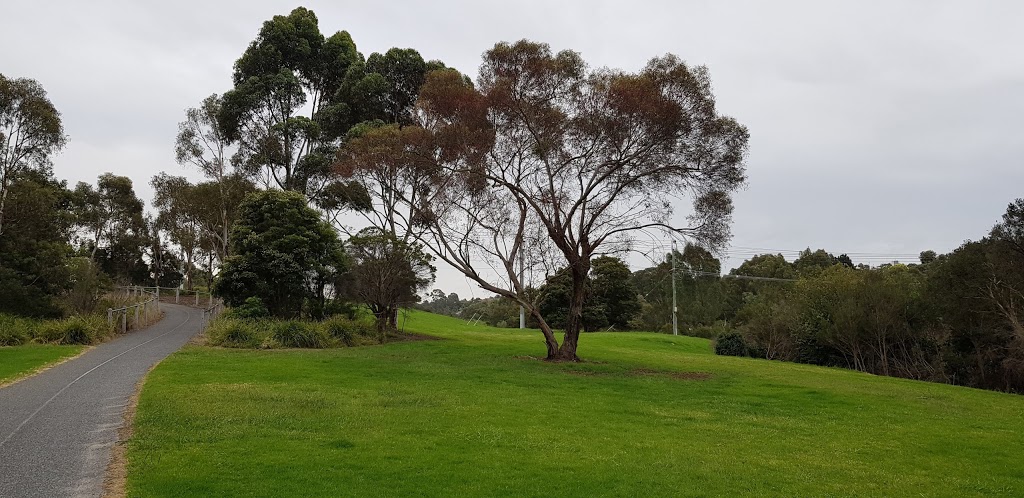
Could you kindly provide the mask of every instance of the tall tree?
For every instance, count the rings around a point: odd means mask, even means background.
[[[202,248],[210,248],[217,262],[222,263],[229,254],[230,247],[224,244],[230,240],[230,227],[237,218],[240,205],[246,195],[254,191],[255,186],[242,176],[233,173],[216,180],[194,184],[184,177],[178,177],[160,173],[150,181],[155,191],[153,204],[158,211],[156,222],[168,235],[170,239],[181,251],[181,259],[185,265],[186,281],[191,286],[194,258]]]
[[[219,209],[219,216],[215,225],[219,228],[212,234],[217,240],[219,260],[227,256],[230,248],[230,228],[233,221],[228,212],[237,205],[248,192],[237,192],[238,187],[246,188],[248,182],[242,180],[230,163],[230,146],[228,137],[218,121],[218,117],[223,107],[223,99],[214,94],[204,99],[199,108],[186,109],[186,120],[180,123],[175,148],[176,161],[181,165],[189,165],[197,168],[216,185],[216,202]]]
[[[336,148],[337,141],[353,122],[348,104],[334,100],[348,67],[362,58],[349,34],[343,31],[326,38],[320,32],[317,18],[312,11],[299,7],[286,16],[276,16],[264,23],[257,37],[235,63],[234,88],[224,95],[218,116],[221,129],[226,137],[240,146],[235,161],[253,174],[261,173],[265,184],[313,196],[318,194],[330,175],[330,158]]]
[[[415,187],[422,195],[413,219],[428,231],[421,239],[432,252],[487,290],[519,302],[538,320],[550,360],[576,360],[587,278],[594,255],[626,241],[639,230],[665,230],[689,236],[715,248],[727,240],[731,208],[730,193],[743,184],[748,135],[743,125],[717,114],[706,68],[690,67],[672,55],[654,59],[639,73],[599,70],[589,72],[579,54],[569,51],[553,53],[547,45],[523,40],[514,44],[500,43],[484,54],[476,89],[453,70],[429,72],[416,108],[417,126],[401,128],[400,147],[389,154],[401,154],[407,167],[430,170],[429,183]],[[561,345],[531,299],[518,262],[532,232],[544,235],[534,244],[551,246],[572,276],[572,294],[565,332]],[[690,198],[694,212],[687,227],[672,222],[673,199]],[[347,160],[373,164],[380,154],[363,154],[355,143]],[[371,131],[361,140],[373,140]]]
[[[70,195],[65,182],[56,180],[45,168],[20,172],[10,185],[7,207],[7,231],[0,239],[0,311],[22,315],[47,316],[58,316],[61,312],[54,299],[68,289],[72,280],[68,260],[71,250],[68,242],[74,218],[71,211]]]
[[[92,262],[98,263],[101,251],[105,257],[101,265],[113,277],[128,281],[142,283],[139,279],[139,265],[146,266],[142,261],[142,253],[148,245],[149,230],[144,219],[144,203],[137,197],[130,178],[106,173],[98,178],[96,188],[84,182],[78,183],[73,194],[81,245],[87,251]],[[141,270],[143,275],[141,281],[145,280],[145,270]]]
[[[394,146],[393,141],[401,136],[399,129],[415,123],[414,107],[427,73],[445,67],[443,63],[436,61],[425,62],[417,50],[393,48],[383,54],[373,53],[365,61],[350,66],[337,95],[337,100],[349,103],[354,118],[362,121],[347,131],[346,140],[351,141],[376,128],[389,127],[360,144],[364,148],[385,148]],[[347,182],[334,182],[328,192],[328,200],[336,201],[333,206],[320,205],[337,218],[342,211],[354,211],[362,215],[371,226],[408,242],[417,238],[418,233],[412,229],[411,206],[417,203],[415,187],[423,183],[425,172],[412,168],[406,168],[401,159],[381,153],[376,164],[359,167],[348,162],[340,172],[343,178],[352,178]],[[412,200],[408,203],[402,201],[406,197]],[[342,230],[349,231],[348,227],[341,226]]]
[[[11,184],[18,174],[30,168],[38,168],[48,166],[50,155],[65,147],[66,140],[60,114],[49,100],[43,87],[35,80],[25,78],[9,79],[0,73],[0,237],[4,232],[5,208]]]
[[[1007,206],[1007,210],[1002,216],[1002,221],[994,226],[990,233],[990,237],[998,243],[1005,245],[1008,249],[1024,258],[1024,198],[1018,198]]]

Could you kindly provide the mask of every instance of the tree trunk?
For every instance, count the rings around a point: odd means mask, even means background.
[[[6,178],[4,178],[0,187],[0,235],[4,234],[3,233],[4,211],[9,190],[7,183]]]
[[[547,351],[547,358],[552,359],[555,357],[559,349],[559,345],[554,335],[553,331],[537,310],[535,306],[526,306],[528,312],[537,319],[544,338]]]
[[[549,354],[548,359],[554,361],[567,361],[576,362],[581,361],[576,353],[580,331],[583,325],[582,315],[585,298],[587,276],[589,272],[589,268],[578,269],[574,268],[572,272],[573,280],[573,288],[563,341],[561,345],[553,356]]]

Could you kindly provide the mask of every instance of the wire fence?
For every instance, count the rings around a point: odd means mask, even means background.
[[[145,300],[118,308],[107,308],[107,319],[108,325],[111,329],[115,329],[115,324],[119,324],[121,333],[127,332],[129,314],[133,314],[133,330],[149,324],[154,316],[159,317],[161,313],[158,293],[149,291],[142,287],[125,287],[121,289],[125,292],[126,299],[135,299],[144,298]]]
[[[136,329],[150,324],[159,319],[162,313],[160,306],[161,302],[190,305],[202,308],[201,330],[205,330],[209,323],[224,310],[224,303],[207,291],[197,290],[183,290],[179,288],[132,286],[119,288],[127,300],[142,299],[136,303],[117,308],[108,308],[107,313],[108,324],[113,330],[116,325],[123,334],[129,330],[129,315],[131,315],[131,329]]]

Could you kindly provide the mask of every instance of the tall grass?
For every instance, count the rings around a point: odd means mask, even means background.
[[[206,331],[207,343],[214,346],[245,349],[299,348],[320,349],[376,344],[382,341],[372,324],[364,320],[352,320],[339,316],[332,317],[322,322],[290,320],[257,319],[246,319],[229,316],[221,316],[213,321]]]
[[[94,344],[109,338],[113,335],[113,329],[107,325],[105,318],[96,315],[74,316],[58,320],[45,320],[19,317],[0,313],[0,346],[16,346],[25,344],[29,342],[70,345],[85,345]]]

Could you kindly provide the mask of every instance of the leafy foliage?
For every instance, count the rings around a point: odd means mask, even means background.
[[[230,306],[241,306],[249,297],[257,297],[264,303],[272,316],[292,319],[301,315],[322,316],[324,307],[346,266],[344,252],[335,232],[327,223],[321,220],[317,212],[308,207],[305,197],[295,192],[264,191],[250,195],[239,208],[239,216],[232,230],[232,255],[226,259],[224,266],[214,285],[214,292]]]
[[[375,317],[378,331],[397,329],[397,315],[399,307],[409,307],[419,300],[418,292],[426,288],[433,282],[435,269],[431,264],[432,258],[424,253],[418,245],[406,243],[391,234],[370,228],[363,231],[349,239],[347,245],[351,266],[347,276],[350,295],[368,306]]]
[[[731,332],[719,336],[714,340],[714,347],[715,353],[719,355],[744,357],[749,355],[749,348],[742,334],[735,332]]]
[[[338,158],[341,172],[351,174],[399,165],[403,182],[381,190],[386,199],[397,199],[409,212],[402,229],[426,232],[420,240],[434,253],[485,289],[520,303],[538,320],[551,359],[575,360],[578,335],[583,323],[583,302],[593,257],[604,247],[622,243],[636,230],[659,228],[689,235],[717,248],[726,240],[731,209],[730,193],[742,184],[748,133],[737,121],[717,114],[706,68],[688,66],[673,55],[651,60],[639,74],[588,70],[579,54],[569,51],[555,53],[545,44],[524,40],[511,44],[501,42],[485,53],[476,87],[455,71],[439,70],[429,73],[418,97],[414,126],[376,128],[349,142]],[[570,270],[572,288],[563,340],[560,345],[529,294],[516,263],[527,244],[553,258],[539,263]],[[670,225],[673,197],[688,196],[693,204],[692,228]],[[496,279],[483,278],[483,266],[499,271]]]
[[[608,256],[603,256],[594,259],[590,276],[588,277],[583,310],[583,326],[586,331],[602,330],[610,327],[622,330],[628,329],[630,323],[640,311],[638,292],[633,284],[628,266],[620,259]],[[545,320],[554,327],[564,327],[567,322],[572,289],[572,279],[568,269],[563,269],[548,279],[545,285],[541,287],[538,307]]]
[[[33,169],[45,170],[49,164],[49,157],[64,147],[66,140],[60,114],[49,100],[44,89],[37,81],[26,78],[9,79],[0,73],[0,236],[5,232],[6,206],[10,187],[19,175]]]

